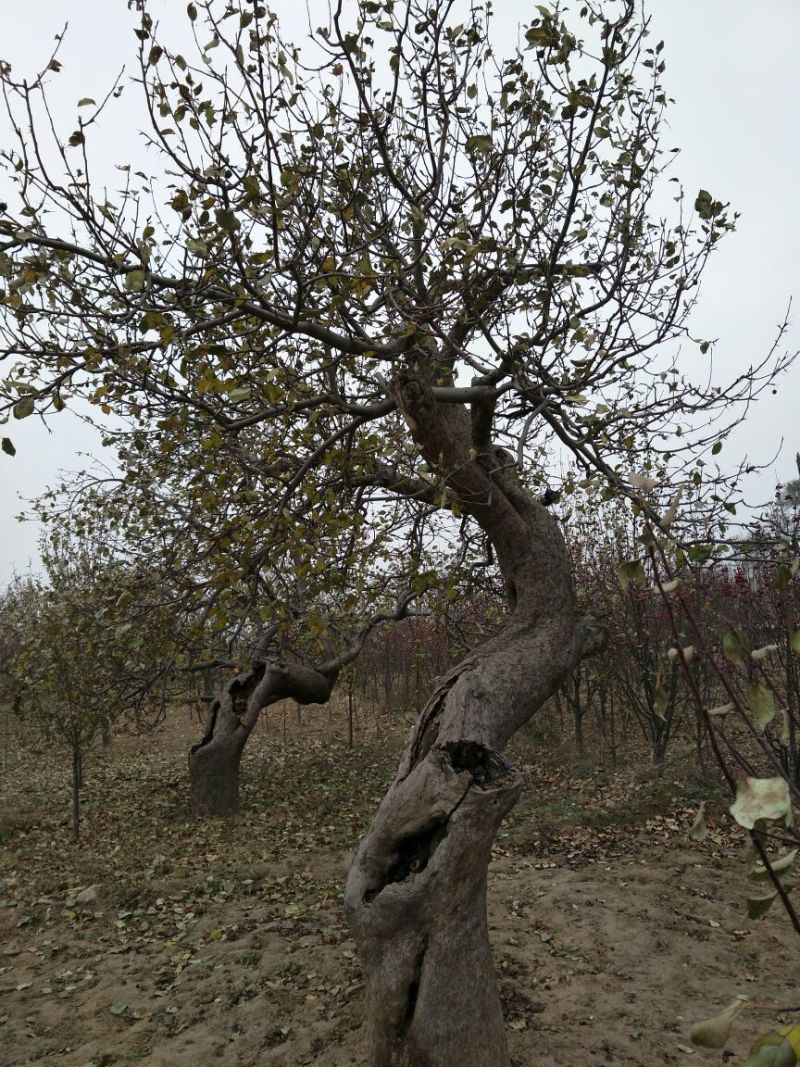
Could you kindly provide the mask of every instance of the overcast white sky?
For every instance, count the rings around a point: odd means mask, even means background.
[[[692,195],[702,186],[742,213],[737,233],[722,242],[709,267],[693,327],[695,335],[719,339],[715,359],[728,377],[745,368],[769,349],[790,297],[795,296],[794,324],[800,324],[800,210],[797,193],[800,168],[800,76],[796,53],[800,24],[799,0],[671,0],[649,0],[654,40],[665,39],[666,85],[676,102],[670,114],[670,146],[682,148],[674,173]],[[102,97],[123,65],[134,69],[136,39],[131,31],[135,17],[124,0],[2,0],[0,58],[11,62],[17,74],[33,73],[46,63],[55,36],[69,19],[67,38],[60,54],[64,70],[53,79],[57,112],[67,137],[75,125],[76,105],[81,96]],[[0,584],[36,560],[37,527],[14,521],[22,506],[20,496],[34,496],[55,479],[59,469],[79,469],[88,463],[78,452],[97,450],[96,435],[65,414],[52,421],[51,434],[32,418],[12,426],[16,457],[0,454]],[[800,364],[782,382],[778,395],[762,400],[723,452],[733,460],[747,452],[757,462],[767,461],[785,439],[783,452],[766,476],[748,486],[750,497],[770,497],[775,482],[796,476],[793,457],[800,444]],[[105,127],[108,168],[140,154],[138,132],[144,125],[139,88],[129,85],[114,112],[114,123]],[[494,0],[499,51],[503,40],[514,41],[516,23],[534,9],[515,0]],[[184,0],[161,0],[150,5],[173,40],[185,31]],[[306,27],[305,7],[295,0],[273,3],[289,37],[300,43]],[[788,346],[800,349],[800,325],[793,325]],[[14,195],[0,180],[0,199],[14,205]],[[5,133],[0,120],[0,144]]]

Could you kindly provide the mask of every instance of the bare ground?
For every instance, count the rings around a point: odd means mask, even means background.
[[[194,822],[185,814],[185,751],[198,730],[182,712],[156,736],[117,739],[112,756],[93,756],[86,769],[84,838],[79,848],[69,841],[67,761],[43,747],[24,753],[16,737],[6,741],[2,767],[0,887],[0,1063],[9,1067],[55,1063],[67,1067],[204,1067],[218,1063],[231,1067],[341,1067],[363,1063],[360,968],[341,913],[341,888],[348,856],[393,769],[402,730],[363,708],[353,750],[347,750],[343,712],[306,714],[301,725],[281,708],[260,725],[245,757],[245,811],[234,821]],[[715,1013],[740,993],[782,1009],[800,1005],[796,936],[778,909],[753,924],[744,918],[744,884],[738,846],[723,819],[701,847],[687,837],[694,802],[687,784],[591,774],[580,777],[534,765],[529,748],[514,753],[530,777],[529,792],[500,837],[490,872],[490,919],[514,1063],[520,1067],[721,1063],[723,1054],[692,1051],[687,1034],[692,1020]],[[743,1016],[733,1046],[740,1054],[756,1035],[794,1017],[771,1008]],[[97,885],[96,899],[76,903],[78,891]]]

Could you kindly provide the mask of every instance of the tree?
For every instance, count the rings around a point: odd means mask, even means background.
[[[665,503],[622,478],[622,459],[643,435],[678,478],[702,480],[702,456],[748,400],[786,364],[780,357],[761,364],[728,388],[707,388],[683,378],[665,346],[686,339],[703,371],[709,342],[693,339],[687,325],[703,266],[736,217],[705,189],[669,224],[650,209],[670,157],[660,145],[664,62],[633,2],[582,7],[579,29],[566,26],[561,8],[539,7],[517,50],[503,61],[492,52],[488,8],[445,0],[360,0],[350,22],[340,1],[303,53],[282,39],[275,17],[259,3],[188,5],[199,49],[189,58],[157,38],[145,4],[137,31],[152,145],[162,153],[168,190],[128,169],[120,193],[98,193],[89,181],[92,139],[105,105],[94,106],[57,151],[62,174],[56,177],[42,149],[39,123],[46,80],[20,81],[6,65],[2,79],[20,142],[3,155],[21,202],[0,224],[0,272],[4,278],[3,352],[9,365],[3,409],[19,418],[60,408],[78,395],[132,422],[168,453],[189,437],[214,449],[225,439],[255,455],[264,510],[245,571],[281,568],[289,545],[306,540],[305,509],[320,507],[326,522],[359,491],[365,523],[388,497],[409,501],[404,538],[394,544],[394,561],[414,560],[419,510],[439,509],[445,523],[477,531],[503,581],[508,610],[499,632],[449,671],[422,710],[392,784],[353,860],[346,888],[346,911],[364,963],[372,1064],[508,1064],[485,916],[486,874],[493,836],[523,785],[501,750],[583,657],[603,646],[603,629],[579,611],[560,524],[543,503],[539,447],[548,436],[572,453],[585,479],[631,498],[656,518]],[[229,686],[217,709],[236,732],[276,693],[306,692],[301,675],[261,646],[254,667]],[[332,686],[336,660],[311,674],[316,696]]]
[[[141,612],[167,604],[180,621],[153,685],[170,672],[226,667],[230,678],[218,700],[210,702],[206,729],[189,756],[191,806],[197,814],[230,815],[239,807],[239,769],[241,754],[263,707],[288,696],[302,704],[327,701],[340,669],[355,658],[376,625],[406,615],[410,600],[424,593],[445,550],[429,487],[420,481],[409,533],[414,544],[399,573],[394,561],[398,532],[410,522],[404,498],[389,503],[364,496],[363,485],[346,486],[339,471],[328,482],[296,487],[289,508],[275,509],[275,497],[286,488],[269,483],[276,470],[293,477],[296,471],[281,458],[265,467],[243,448],[240,438],[222,438],[210,450],[207,435],[183,434],[180,440],[118,428],[106,436],[117,452],[113,468],[88,470],[64,479],[33,505],[36,516],[56,530],[75,529],[136,567],[137,582],[127,588]],[[286,429],[275,419],[266,434],[260,427],[251,433],[246,447],[264,456],[287,443]]]
[[[108,731],[116,719],[139,708],[161,671],[164,654],[160,644],[164,632],[156,610],[140,615],[129,591],[133,576],[117,561],[109,561],[100,545],[76,536],[55,536],[41,545],[45,579],[17,579],[2,593],[2,633],[0,643],[4,651],[3,676],[16,712],[29,729],[38,729],[47,739],[65,742],[72,754],[72,831],[76,842],[80,834],[80,800],[84,755],[98,733]]]

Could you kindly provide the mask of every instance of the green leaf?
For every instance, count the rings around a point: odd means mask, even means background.
[[[758,1039],[752,1047],[745,1067],[796,1067],[800,1050],[800,1026],[784,1027],[779,1033],[773,1033],[765,1035]]]
[[[691,1029],[690,1038],[692,1044],[705,1048],[716,1049],[723,1049],[728,1039],[733,1021],[746,1005],[747,997],[739,996],[718,1015],[695,1024]]]
[[[216,221],[221,230],[227,233],[232,233],[239,229],[240,224],[233,211],[226,209],[220,209],[216,211]]]
[[[197,9],[194,3],[189,3],[187,7],[187,12],[188,16],[191,21],[195,21],[197,18]]]
[[[618,568],[618,576],[622,590],[627,590],[631,584],[643,587],[645,579],[644,568],[640,559],[625,562]]]
[[[782,820],[789,826],[791,822],[791,798],[787,781],[783,777],[761,778],[744,777],[738,781],[736,798],[729,810],[734,819],[744,828],[752,830],[758,820]]]
[[[773,581],[774,588],[779,590],[785,587],[791,580],[793,576],[791,568],[786,563],[782,563],[777,566]]]
[[[773,693],[760,682],[755,682],[747,685],[745,690],[746,694],[748,709],[757,723],[759,731],[763,734],[777,712]]]
[[[777,897],[777,890],[765,895],[757,897],[751,897],[747,899],[747,917],[750,919],[755,919],[760,917],[768,911]]]
[[[3,436],[1,446],[3,452],[13,457],[16,453],[16,450],[10,438]]]
[[[251,388],[243,386],[232,389],[228,395],[230,400],[234,402],[244,401],[250,398],[251,394]]]
[[[736,665],[744,667],[750,655],[751,647],[749,639],[741,630],[736,629],[732,629],[725,632],[723,639],[723,645],[726,656]]]
[[[771,862],[770,867],[774,875],[780,876],[788,872],[791,868],[800,850],[794,849],[785,855]],[[747,876],[752,881],[767,881],[770,877],[770,871],[764,864],[758,863],[753,868]]]
[[[15,403],[13,410],[13,414],[16,419],[23,419],[34,413],[34,400],[32,396],[27,395]]]
[[[95,105],[96,101],[92,98],[85,97],[79,100],[77,106],[79,107]]]
[[[143,291],[146,280],[146,271],[139,269],[131,270],[126,276],[125,281],[125,288],[129,291],[134,292]]]
[[[191,238],[186,241],[186,249],[190,252],[201,257],[206,257],[209,253],[209,248],[207,242],[197,239]]]
[[[465,143],[465,148],[468,153],[489,153],[492,151],[493,143],[491,136],[487,134],[481,134],[468,137]]]

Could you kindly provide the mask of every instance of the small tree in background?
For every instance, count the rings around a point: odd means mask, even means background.
[[[163,668],[165,650],[158,616],[152,611],[138,616],[129,587],[134,580],[121,563],[109,561],[102,546],[81,539],[58,536],[41,543],[45,577],[14,580],[2,594],[2,627],[4,647],[10,650],[4,665],[4,674],[14,708],[26,728],[38,730],[49,741],[66,744],[72,755],[72,831],[77,842],[80,832],[80,794],[85,754],[99,734],[105,734],[120,716],[140,710]],[[174,618],[170,619],[170,633],[175,634]]]

